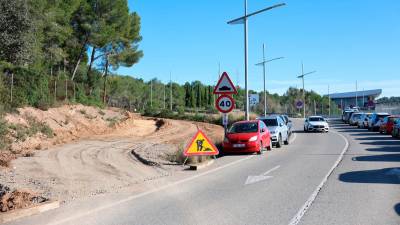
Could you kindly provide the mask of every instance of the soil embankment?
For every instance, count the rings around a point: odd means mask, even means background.
[[[170,175],[179,168],[172,164],[169,157],[174,154],[186,144],[199,127],[214,141],[219,143],[223,139],[223,128],[215,125],[183,121],[148,118],[114,109],[101,109],[79,105],[77,106],[64,106],[60,108],[43,111],[31,108],[22,109],[18,115],[9,115],[5,118],[11,123],[24,123],[26,113],[47,124],[53,131],[55,137],[49,138],[41,134],[31,137],[20,143],[13,143],[14,152],[33,152],[29,157],[20,157],[12,161],[9,167],[0,170],[0,184],[6,185],[13,189],[27,189],[40,194],[45,198],[56,199],[65,202],[89,197],[105,193],[113,193],[138,189],[147,181]],[[141,158],[155,163],[151,166],[143,163],[131,154],[133,150]]]

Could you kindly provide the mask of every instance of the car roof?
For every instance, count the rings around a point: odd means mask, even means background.
[[[323,118],[325,117],[319,116],[310,116],[307,118]]]
[[[388,113],[380,112],[378,113],[373,113],[376,115],[390,115]]]
[[[240,123],[257,123],[260,121],[258,120],[247,120],[249,121],[244,120],[242,121],[238,121],[233,124]]]
[[[272,116],[263,117],[259,117],[258,120],[269,119],[276,119],[280,116],[278,115],[270,115]]]

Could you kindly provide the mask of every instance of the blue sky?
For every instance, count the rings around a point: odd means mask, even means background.
[[[249,89],[262,90],[262,67],[253,66],[262,59],[262,43],[267,45],[266,58],[285,57],[285,59],[272,62],[267,65],[267,88],[269,92],[283,94],[289,86],[300,87],[301,81],[295,77],[301,73],[301,62],[304,62],[305,72],[314,70],[318,72],[306,78],[306,90],[312,89],[322,94],[326,94],[329,84],[331,92],[354,91],[357,79],[359,90],[383,88],[383,96],[400,96],[400,0],[309,0],[305,1],[293,0],[272,1],[248,0],[248,11],[252,12],[277,3],[285,2],[287,6],[275,9],[253,17],[249,21]],[[243,0],[201,0],[196,1],[180,0],[129,0],[130,10],[138,12],[142,19],[142,31],[143,41],[139,44],[145,55],[139,63],[130,68],[119,68],[118,73],[148,80],[155,77],[167,83],[171,70],[173,81],[180,83],[197,80],[207,84],[215,84],[218,76],[218,62],[222,71],[227,71],[234,82],[244,87],[243,25],[227,25],[227,21],[243,15]]]

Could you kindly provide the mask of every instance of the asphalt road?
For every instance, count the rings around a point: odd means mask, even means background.
[[[183,171],[175,176],[170,177],[151,188],[135,194],[118,195],[86,200],[35,216],[17,221],[9,224],[110,224],[116,225],[131,224],[228,224],[357,224],[400,224],[400,177],[395,174],[400,167],[400,141],[387,136],[356,129],[344,125],[336,124],[333,132],[324,134],[296,132],[292,139],[291,145],[259,155],[234,155],[220,158],[209,168],[199,171]],[[302,124],[298,120],[295,125],[298,130],[302,130]]]

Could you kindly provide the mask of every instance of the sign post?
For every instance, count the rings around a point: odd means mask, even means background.
[[[224,127],[225,134],[226,136],[228,123],[229,122],[228,119],[228,114],[224,113],[222,117],[222,123]]]

